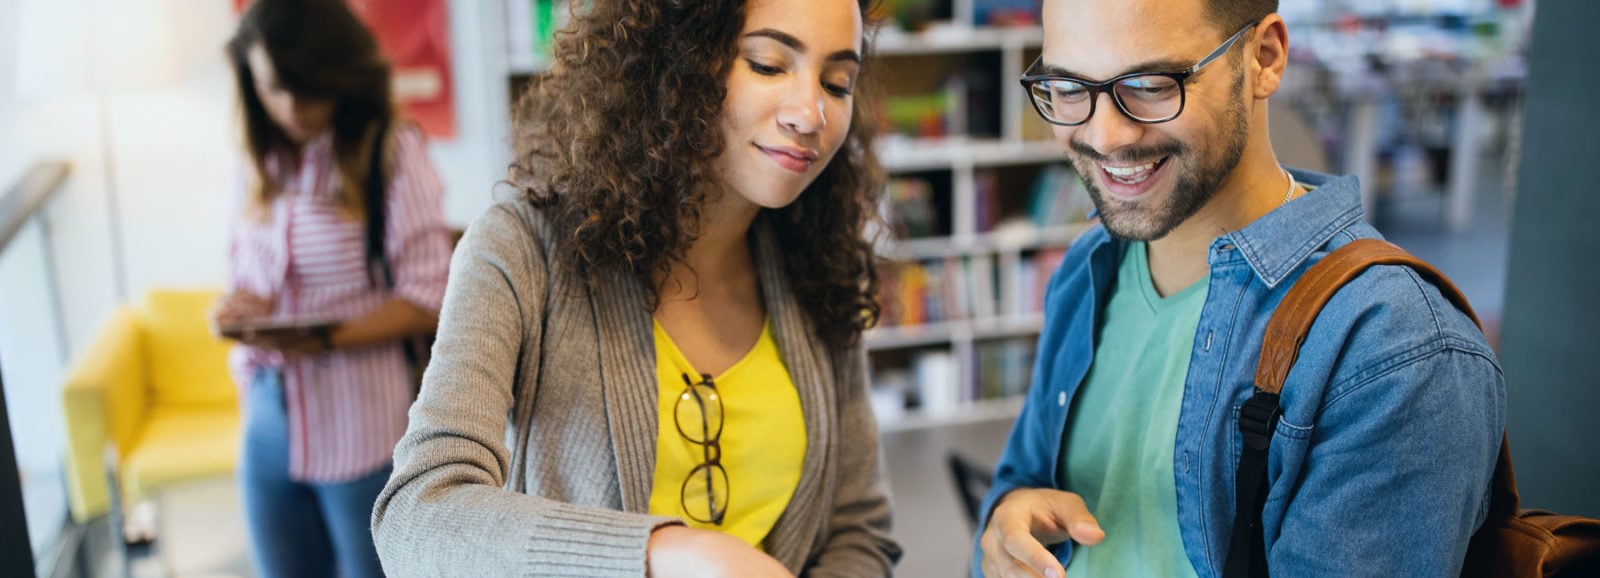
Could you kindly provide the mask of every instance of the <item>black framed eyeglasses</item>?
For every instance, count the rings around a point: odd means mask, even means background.
[[[1120,111],[1134,121],[1147,124],[1163,123],[1177,118],[1184,109],[1186,97],[1184,85],[1187,79],[1199,73],[1202,69],[1228,52],[1257,22],[1250,22],[1196,64],[1184,70],[1169,72],[1137,72],[1122,75],[1100,83],[1072,77],[1038,73],[1044,67],[1042,55],[1029,67],[1020,80],[1037,112],[1049,123],[1064,126],[1077,126],[1086,123],[1094,114],[1099,93],[1109,93]]]
[[[690,471],[680,490],[680,503],[686,515],[697,522],[718,525],[722,524],[727,511],[730,488],[727,472],[720,461],[721,455],[720,437],[723,427],[723,403],[710,374],[702,374],[699,381],[694,381],[689,374],[682,374],[686,388],[679,396],[674,406],[675,424],[681,436],[703,448],[703,461]]]

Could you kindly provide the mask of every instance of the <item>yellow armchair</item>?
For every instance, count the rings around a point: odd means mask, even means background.
[[[74,519],[82,522],[110,511],[111,471],[120,487],[122,503],[133,504],[152,496],[168,485],[205,477],[231,475],[238,457],[239,417],[237,390],[227,368],[226,358],[230,344],[211,335],[206,314],[219,294],[215,291],[151,291],[137,307],[119,306],[90,346],[69,370],[63,394],[69,442],[67,472],[71,509]]]

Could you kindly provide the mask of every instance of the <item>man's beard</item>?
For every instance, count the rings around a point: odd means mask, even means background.
[[[1076,140],[1068,144],[1074,155],[1069,155],[1099,214],[1099,218],[1110,234],[1121,239],[1135,241],[1151,241],[1161,239],[1205,206],[1219,191],[1221,184],[1238,164],[1247,142],[1249,133],[1244,106],[1239,97],[1243,88],[1242,74],[1234,84],[1233,94],[1223,120],[1224,134],[1220,153],[1210,163],[1202,159],[1199,167],[1186,167],[1181,164],[1172,164],[1171,168],[1179,171],[1171,194],[1162,201],[1150,196],[1134,201],[1122,201],[1108,198],[1093,176],[1093,172],[1103,172],[1099,165],[1111,158]],[[1127,147],[1114,153],[1119,160],[1143,162],[1165,157],[1168,164],[1193,158],[1195,151],[1189,146],[1176,140],[1155,145]]]

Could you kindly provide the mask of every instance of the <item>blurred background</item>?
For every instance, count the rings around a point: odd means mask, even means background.
[[[224,282],[229,198],[244,173],[233,84],[222,50],[245,0],[0,0],[0,382],[4,391],[0,452],[0,576],[247,576],[249,567],[233,472],[238,423],[231,383],[215,383],[223,347],[205,331],[202,306]],[[1581,24],[1600,21],[1600,5],[1581,0],[1376,0],[1280,0],[1291,38],[1291,69],[1270,110],[1279,159],[1290,165],[1360,177],[1368,218],[1390,239],[1437,265],[1467,293],[1501,354],[1510,389],[1511,432],[1525,504],[1600,517],[1600,460],[1584,441],[1600,437],[1591,415],[1600,407],[1599,347],[1588,329],[1600,321],[1595,228],[1600,83],[1591,70],[1600,45]],[[982,492],[981,472],[993,466],[1029,383],[1044,284],[1084,224],[1090,201],[1015,81],[1040,52],[1039,0],[887,0],[872,73],[883,88],[881,154],[893,177],[883,201],[893,229],[883,245],[886,311],[882,325],[868,333],[873,391],[896,500],[896,533],[907,549],[899,573],[911,576],[964,576],[972,529],[965,497]],[[431,157],[443,176],[448,223],[463,228],[495,200],[493,184],[506,173],[511,102],[542,71],[567,3],[562,0],[353,0],[395,66],[395,95],[429,135]],[[155,540],[127,545],[119,534],[130,492],[155,513]],[[120,318],[136,337],[129,345],[106,345]]]

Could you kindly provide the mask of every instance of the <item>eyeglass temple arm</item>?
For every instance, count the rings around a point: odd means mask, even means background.
[[[1256,26],[1259,22],[1251,22],[1238,31],[1199,62],[1187,70],[1183,72],[1186,76],[1196,74],[1205,66],[1218,59],[1225,54],[1250,30]]]

